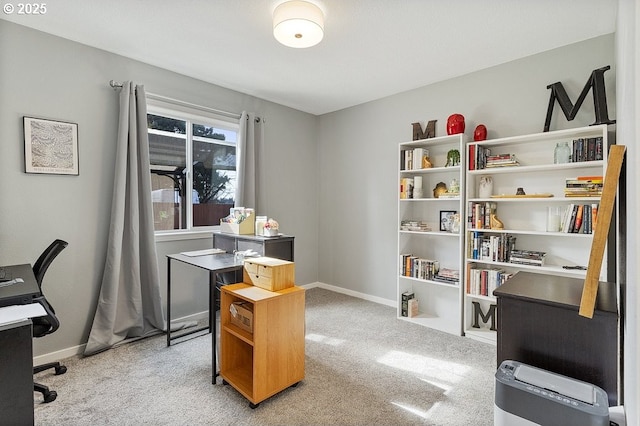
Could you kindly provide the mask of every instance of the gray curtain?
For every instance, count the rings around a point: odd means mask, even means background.
[[[236,146],[237,166],[237,177],[235,199],[235,207],[241,207],[254,208],[259,215],[257,204],[258,200],[259,173],[258,160],[258,152],[259,148],[262,144],[262,127],[260,118],[253,113],[243,111],[239,121],[240,129]]]
[[[89,355],[108,349],[120,343],[158,333],[166,329],[162,306],[154,232],[149,165],[149,149],[147,129],[146,97],[143,86],[125,82],[120,92],[120,108],[112,208],[106,260],[98,304],[88,342],[84,354]]]

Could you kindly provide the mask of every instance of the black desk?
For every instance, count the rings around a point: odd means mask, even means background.
[[[171,346],[171,341],[206,330],[212,334],[212,382],[214,384],[217,376],[216,355],[216,341],[215,322],[216,312],[215,308],[217,299],[216,282],[217,275],[221,273],[241,270],[243,266],[243,260],[236,260],[233,254],[225,253],[221,254],[194,256],[189,256],[182,254],[175,254],[167,255],[167,346]],[[177,261],[209,271],[209,325],[206,327],[197,327],[177,336],[171,337],[171,260]]]
[[[0,325],[0,384],[0,412],[3,418],[1,422],[7,424],[34,425],[34,418],[32,342],[32,320],[26,319],[21,321]]]
[[[1,422],[8,424],[33,425],[34,421],[32,327],[31,319],[25,318],[11,322],[0,324],[0,385],[0,412],[2,416]],[[24,305],[33,303],[33,298],[38,297],[41,293],[31,266],[27,263],[18,265],[0,266],[5,274],[4,279],[12,280],[20,277],[24,281],[5,286],[9,281],[0,282],[0,309],[8,310],[10,305]]]
[[[214,231],[213,236],[213,247],[222,249],[229,253],[236,251],[241,251],[252,250],[258,253],[262,256],[276,258],[293,262],[294,260],[294,237],[287,235],[281,235],[277,237],[267,237],[248,234],[233,234]]]
[[[497,297],[498,320],[497,345],[497,366],[507,359],[521,362],[599,386],[607,392],[610,405],[618,405],[619,367],[621,348],[619,343],[620,327],[617,308],[616,287],[614,283],[600,282],[593,319],[586,318],[578,315],[584,280],[573,278],[545,275],[521,271],[492,293]]]
[[[0,266],[5,276],[4,279],[8,279],[9,281],[0,282],[0,307],[5,306],[33,303],[33,298],[40,296],[41,292],[34,275],[31,264],[20,264],[16,265]],[[7,284],[18,278],[24,281],[13,284],[7,286]]]

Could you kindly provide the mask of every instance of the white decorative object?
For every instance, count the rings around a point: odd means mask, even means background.
[[[490,198],[493,194],[493,178],[490,176],[482,176],[480,179],[478,191],[478,198]]]
[[[549,232],[559,232],[561,223],[561,209],[557,205],[552,207],[548,207],[547,230]]]

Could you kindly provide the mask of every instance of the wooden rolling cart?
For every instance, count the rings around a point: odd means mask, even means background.
[[[305,292],[303,288],[294,286],[274,292],[244,283],[221,286],[221,347],[220,374],[223,379],[223,384],[229,384],[249,400],[251,408],[255,408],[262,401],[291,386],[295,387],[304,378],[305,358]],[[232,323],[232,316],[230,310],[232,304],[236,306],[240,305],[248,316],[242,324]]]

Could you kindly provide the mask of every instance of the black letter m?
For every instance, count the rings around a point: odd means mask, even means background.
[[[593,96],[596,121],[592,125],[605,124],[612,124],[616,121],[608,119],[608,114],[606,98],[606,93],[604,81],[604,72],[610,69],[610,65],[593,71],[574,106],[560,81],[547,86],[547,89],[551,89],[551,93],[544,128],[544,132],[548,132],[549,130],[555,100],[557,100],[567,120],[570,121],[574,119],[584,100],[590,89],[593,89]]]

